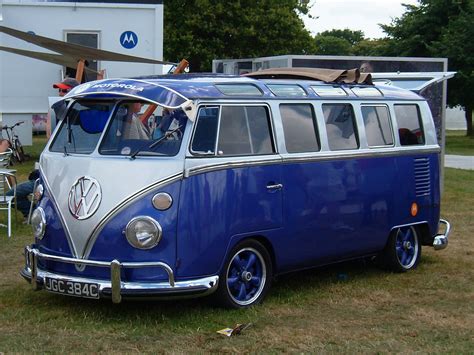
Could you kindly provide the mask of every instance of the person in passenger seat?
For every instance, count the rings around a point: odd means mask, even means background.
[[[140,102],[136,102],[127,105],[128,110],[127,117],[124,123],[123,131],[122,135],[122,139],[142,139],[146,140],[150,139],[150,133],[147,127],[142,123],[138,114],[140,112],[142,105]]]

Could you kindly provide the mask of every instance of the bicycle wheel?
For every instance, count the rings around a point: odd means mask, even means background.
[[[18,154],[20,159],[22,159],[19,161],[25,161],[27,157],[27,155],[25,153],[22,145],[18,138],[17,138],[15,142],[16,148],[16,150]]]

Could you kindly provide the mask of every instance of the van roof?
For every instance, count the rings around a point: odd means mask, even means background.
[[[350,89],[357,88],[373,88],[381,92],[380,99],[399,100],[417,100],[424,99],[411,91],[398,88],[393,86],[378,84],[374,85],[362,84],[338,83],[328,83],[322,80],[296,79],[292,79],[288,78],[282,79],[253,78],[245,76],[222,74],[200,73],[188,74],[146,76],[134,78],[135,79],[152,82],[166,86],[176,91],[190,99],[206,98],[219,99],[217,98],[230,99],[238,97],[243,98],[261,98],[272,99],[285,97],[295,99],[299,97],[316,98],[349,98],[378,98],[372,93],[374,92],[367,89],[368,95],[364,96],[360,89],[356,94]],[[332,95],[324,96],[316,94],[312,88],[314,86],[343,88],[347,95]],[[289,90],[286,95],[281,91],[277,94],[270,88],[274,85],[294,85],[304,88],[301,97],[294,91]],[[237,92],[233,95],[231,91],[224,92],[218,89],[225,85],[235,86]],[[260,91],[260,94],[250,88],[255,87]],[[244,91],[245,87],[250,89],[247,95]]]
[[[278,99],[365,99],[386,101],[387,100],[425,100],[411,91],[397,88],[393,86],[326,82],[319,80],[297,79],[261,79],[232,75],[195,73],[172,75],[148,76],[125,79],[108,79],[86,83],[76,87],[63,98],[90,97],[131,97],[153,102],[168,108],[176,108],[186,104],[189,100],[200,99],[263,99],[267,100]]]
[[[282,78],[255,78],[244,76],[204,73],[186,74],[153,76],[134,78],[142,80],[161,84],[178,92],[189,99],[210,98],[214,99],[251,98],[279,99],[284,98],[296,99],[303,98],[325,99],[330,98],[338,99],[349,98],[378,98],[386,100],[425,100],[411,91],[377,83],[376,85],[328,82],[320,80]],[[323,88],[334,88],[333,92],[325,91],[325,95],[316,93],[314,87]],[[280,90],[275,90],[279,85],[287,87]],[[335,90],[341,89],[345,92]],[[293,91],[290,86],[294,86]]]

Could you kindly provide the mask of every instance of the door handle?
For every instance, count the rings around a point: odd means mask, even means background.
[[[267,185],[267,190],[279,190],[283,188],[283,185],[281,184],[270,184],[272,185]]]

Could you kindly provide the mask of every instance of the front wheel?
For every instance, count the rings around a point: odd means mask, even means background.
[[[270,255],[264,246],[256,240],[247,240],[240,243],[232,250],[222,271],[220,276],[219,287],[217,294],[221,303],[227,307],[238,308],[245,308],[260,303],[270,287],[271,283],[273,270]]]
[[[397,272],[405,272],[415,268],[418,264],[421,256],[421,245],[416,228],[411,226],[397,228],[392,231],[386,246],[384,250],[379,257],[384,265],[385,266],[390,269]]]

